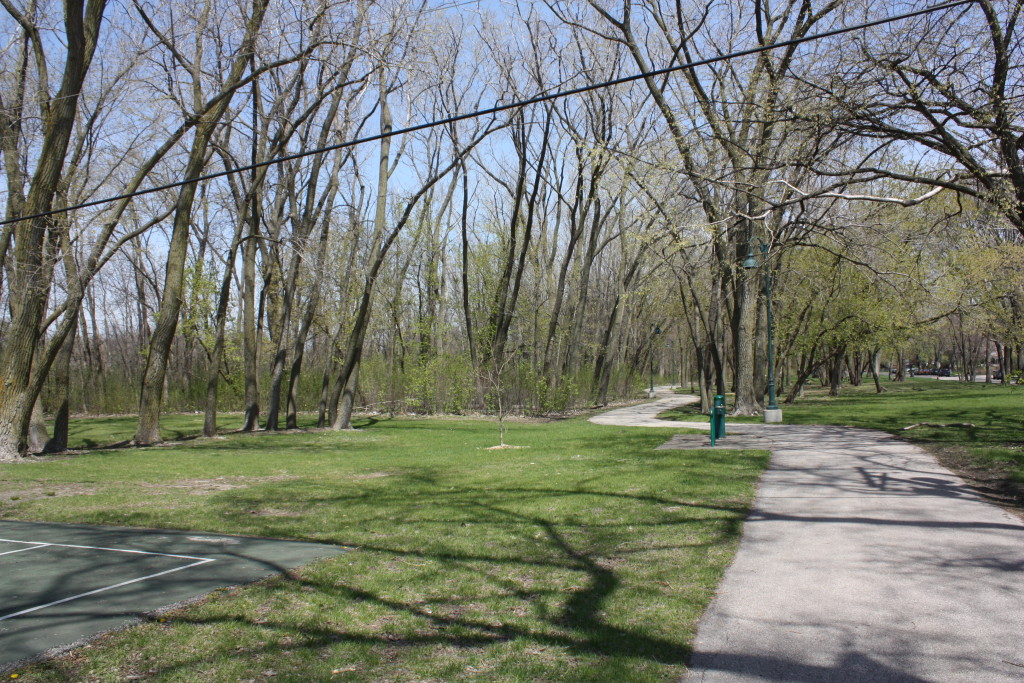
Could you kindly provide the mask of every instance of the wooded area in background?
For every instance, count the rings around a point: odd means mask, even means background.
[[[762,411],[768,360],[765,276],[772,280],[778,386],[790,400],[816,375],[833,386],[913,362],[956,367],[968,375],[996,359],[1005,378],[1024,366],[1024,119],[1019,0],[981,0],[854,32],[817,39],[396,135],[403,127],[807,36],[927,6],[890,0],[692,2],[459,2],[254,0],[107,4],[106,0],[0,0],[0,134],[5,212],[0,244],[0,459],[66,448],[69,414],[138,412],[137,445],[159,442],[160,411],[206,411],[206,435],[217,433],[217,410],[245,410],[245,429],[292,427],[299,411],[318,411],[320,426],[348,428],[355,408],[425,413],[479,410],[552,413],[631,396],[653,375],[698,386],[704,407],[715,393],[735,392],[737,414]],[[53,210],[259,164],[241,172],[49,215]],[[374,143],[338,145],[376,134]],[[742,267],[752,253],[760,267]]]

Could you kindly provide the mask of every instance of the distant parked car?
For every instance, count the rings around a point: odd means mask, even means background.
[[[943,377],[947,377],[951,376],[951,370],[948,368],[940,368],[938,371],[938,375]]]
[[[1003,378],[1003,373],[1001,369],[1000,369],[993,371],[992,376],[993,380],[996,380],[1001,381]]]

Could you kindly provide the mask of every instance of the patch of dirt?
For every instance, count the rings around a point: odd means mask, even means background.
[[[51,485],[42,484],[29,488],[17,490],[0,491],[0,503],[17,503],[51,497],[61,497],[81,495],[91,495],[99,492],[99,488],[77,484],[67,484]]]
[[[485,450],[499,450],[516,449],[520,449],[529,448],[526,446],[520,446],[505,444],[499,445],[485,448]]]
[[[44,463],[68,460],[78,456],[91,452],[87,450],[81,450],[69,449],[58,453],[52,453],[30,452],[22,456],[12,460],[5,461],[4,464],[14,465],[32,463]]]
[[[1009,479],[1009,469],[1004,470],[994,467],[979,468],[960,448],[953,446],[943,446],[932,444],[916,444],[925,448],[937,458],[941,465],[951,470],[962,478],[986,500],[1005,509],[1024,520],[1024,484]]]
[[[294,479],[298,477],[285,475],[258,477],[232,476],[219,477],[211,479],[187,479],[164,482],[138,482],[137,485],[148,489],[167,492],[174,490],[186,490],[192,495],[206,495],[234,489],[247,488],[252,485],[261,483]]]
[[[373,479],[386,477],[393,476],[393,473],[385,472],[374,472],[372,473],[356,474],[351,477],[353,479],[360,480],[369,479]]]
[[[302,514],[298,512],[273,508],[262,508],[264,509],[253,510],[249,513],[259,516],[283,518],[301,518]]]

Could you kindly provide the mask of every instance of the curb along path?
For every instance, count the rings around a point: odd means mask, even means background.
[[[730,424],[720,448],[758,448],[772,451],[772,460],[762,479],[735,558],[699,626],[689,676],[690,680],[710,681],[1024,681],[1024,522],[983,500],[924,450],[873,430],[824,426]],[[590,419],[602,425],[708,428],[706,422],[689,424],[655,419],[659,412],[696,399],[659,392],[658,402],[612,411]],[[707,448],[707,439],[699,435],[678,435],[660,448],[671,449]]]

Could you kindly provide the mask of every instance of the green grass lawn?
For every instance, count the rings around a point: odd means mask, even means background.
[[[5,518],[173,528],[337,543],[353,550],[275,579],[219,593],[158,620],[112,634],[60,658],[18,670],[21,680],[123,681],[135,676],[174,681],[219,680],[497,681],[676,680],[684,673],[696,625],[736,547],[741,523],[768,455],[761,451],[655,451],[673,431],[599,426],[581,420],[512,423],[506,441],[525,448],[498,450],[496,422],[460,419],[365,419],[357,432],[292,432],[191,440],[173,447],[107,450],[0,466],[0,514]],[[133,430],[131,418],[76,421],[72,434],[73,443],[112,442]],[[164,426],[184,434],[201,425],[201,415],[167,419]]]
[[[1024,489],[1024,386],[940,381],[933,378],[917,378],[902,382],[883,382],[887,392],[877,395],[872,382],[858,387],[843,386],[840,397],[828,397],[826,388],[808,387],[804,397],[791,404],[781,404],[785,423],[848,425],[882,430],[923,446],[937,454],[944,463],[974,478],[990,482],[1005,482]],[[663,413],[662,418],[688,421],[709,419],[691,405]],[[974,428],[948,427],[944,428],[920,427],[905,432],[904,427],[924,422],[937,423],[972,423]],[[761,422],[763,418],[729,418],[726,422]]]

